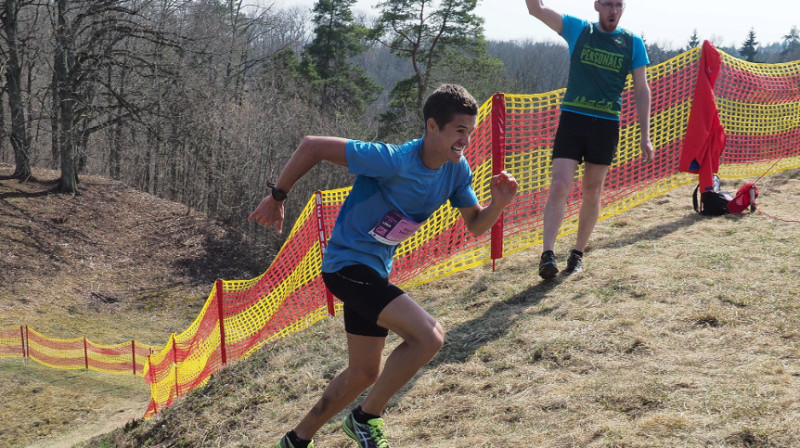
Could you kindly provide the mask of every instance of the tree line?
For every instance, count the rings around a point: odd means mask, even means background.
[[[544,92],[565,86],[569,56],[564,45],[542,42],[489,42],[484,38],[483,20],[474,13],[478,0],[396,0],[378,5],[375,18],[353,13],[354,0],[317,0],[312,10],[251,6],[239,0],[4,0],[0,16],[0,94],[0,161],[14,164],[13,179],[32,180],[31,167],[47,167],[60,171],[58,191],[69,194],[80,194],[80,176],[85,173],[104,175],[141,190],[176,202],[243,230],[257,251],[273,253],[281,244],[273,234],[243,223],[305,134],[337,135],[368,140],[399,141],[419,137],[423,130],[419,113],[425,96],[442,82],[458,80],[482,102],[496,92]],[[292,190],[293,201],[287,202],[287,223],[292,223],[314,190],[341,187],[352,181],[346,171],[318,169]],[[648,44],[654,64],[678,54]],[[796,27],[787,43],[798,43]]]

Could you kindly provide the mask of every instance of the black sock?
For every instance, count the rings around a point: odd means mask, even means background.
[[[554,255],[554,251],[552,250],[545,250],[544,252],[543,250],[542,256],[544,256],[544,255],[549,253],[553,255]]]
[[[356,421],[360,423],[365,424],[371,419],[380,418],[380,416],[366,413],[361,409],[361,406],[359,406],[353,410],[353,414]]]
[[[584,252],[574,249],[573,248],[572,253],[582,258]]]
[[[292,431],[288,432],[287,435],[293,445],[297,448],[308,448],[308,446],[310,442],[310,440],[308,440],[300,439],[297,435],[293,429]]]

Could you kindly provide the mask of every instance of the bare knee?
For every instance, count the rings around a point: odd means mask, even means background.
[[[565,198],[569,194],[572,189],[572,180],[570,179],[553,178],[551,182],[550,189],[550,196],[558,198]]]
[[[603,187],[601,183],[600,185],[590,186],[584,185],[582,192],[582,196],[584,199],[584,201],[599,201],[602,195]]]
[[[442,347],[444,343],[444,330],[440,323],[437,321],[424,336],[420,338],[421,349],[427,353],[429,353],[431,357],[437,353]]]
[[[365,389],[376,382],[380,374],[380,365],[370,366],[351,366],[348,367],[348,382],[353,386]]]

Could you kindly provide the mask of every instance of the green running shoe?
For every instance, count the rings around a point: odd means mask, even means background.
[[[365,424],[357,422],[351,411],[342,423],[342,427],[345,433],[351,438],[357,441],[359,448],[390,448],[386,437],[384,427],[384,422],[382,418],[375,418],[370,420]]]
[[[288,434],[287,434],[277,443],[272,447],[274,448],[297,448],[290,440]],[[307,447],[309,448],[313,448],[314,444],[312,440]]]

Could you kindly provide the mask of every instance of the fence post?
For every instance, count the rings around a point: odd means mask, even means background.
[[[136,373],[136,355],[135,344],[135,340],[131,340],[132,352],[132,366],[133,374],[135,377]]]
[[[506,133],[506,114],[505,97],[503,93],[498,93],[492,96],[491,127],[492,155],[492,176],[499,174],[505,167]],[[504,218],[504,211],[492,227],[490,240],[491,248],[492,270],[495,271],[495,260],[503,257],[503,240]]]
[[[315,211],[317,219],[318,234],[320,245],[320,257],[322,260],[327,244],[326,231],[322,209],[322,192],[318,190],[315,193]],[[325,288],[327,307],[329,315],[335,316],[335,311],[333,301],[333,296],[326,286],[324,286]]]
[[[25,331],[23,339],[23,356],[25,361],[25,365],[27,368],[29,357],[29,344],[28,331],[28,327],[29,326],[25,325]]]
[[[220,279],[216,279],[216,296],[218,308],[218,317],[220,332],[220,342],[222,363],[224,366],[227,362],[226,348],[225,329],[224,325],[223,302],[223,281]]]
[[[27,358],[25,348],[25,339],[24,335],[25,335],[22,324],[20,326],[21,347],[21,351],[24,363],[25,364],[27,365]]]
[[[154,369],[153,365],[151,361],[152,349],[150,349],[151,355],[148,355],[147,362],[149,367],[149,371],[151,378],[151,398],[153,402],[153,409],[155,414],[158,414],[158,405],[156,399],[152,396],[154,395],[152,390],[154,386],[156,381]]]
[[[89,370],[88,359],[88,352],[87,341],[86,337],[83,338],[84,346],[85,368],[87,372]]]
[[[175,385],[176,397],[180,396],[178,381],[178,370],[177,349],[176,342],[174,333],[170,336],[172,337],[173,355],[173,362],[175,373]]]

